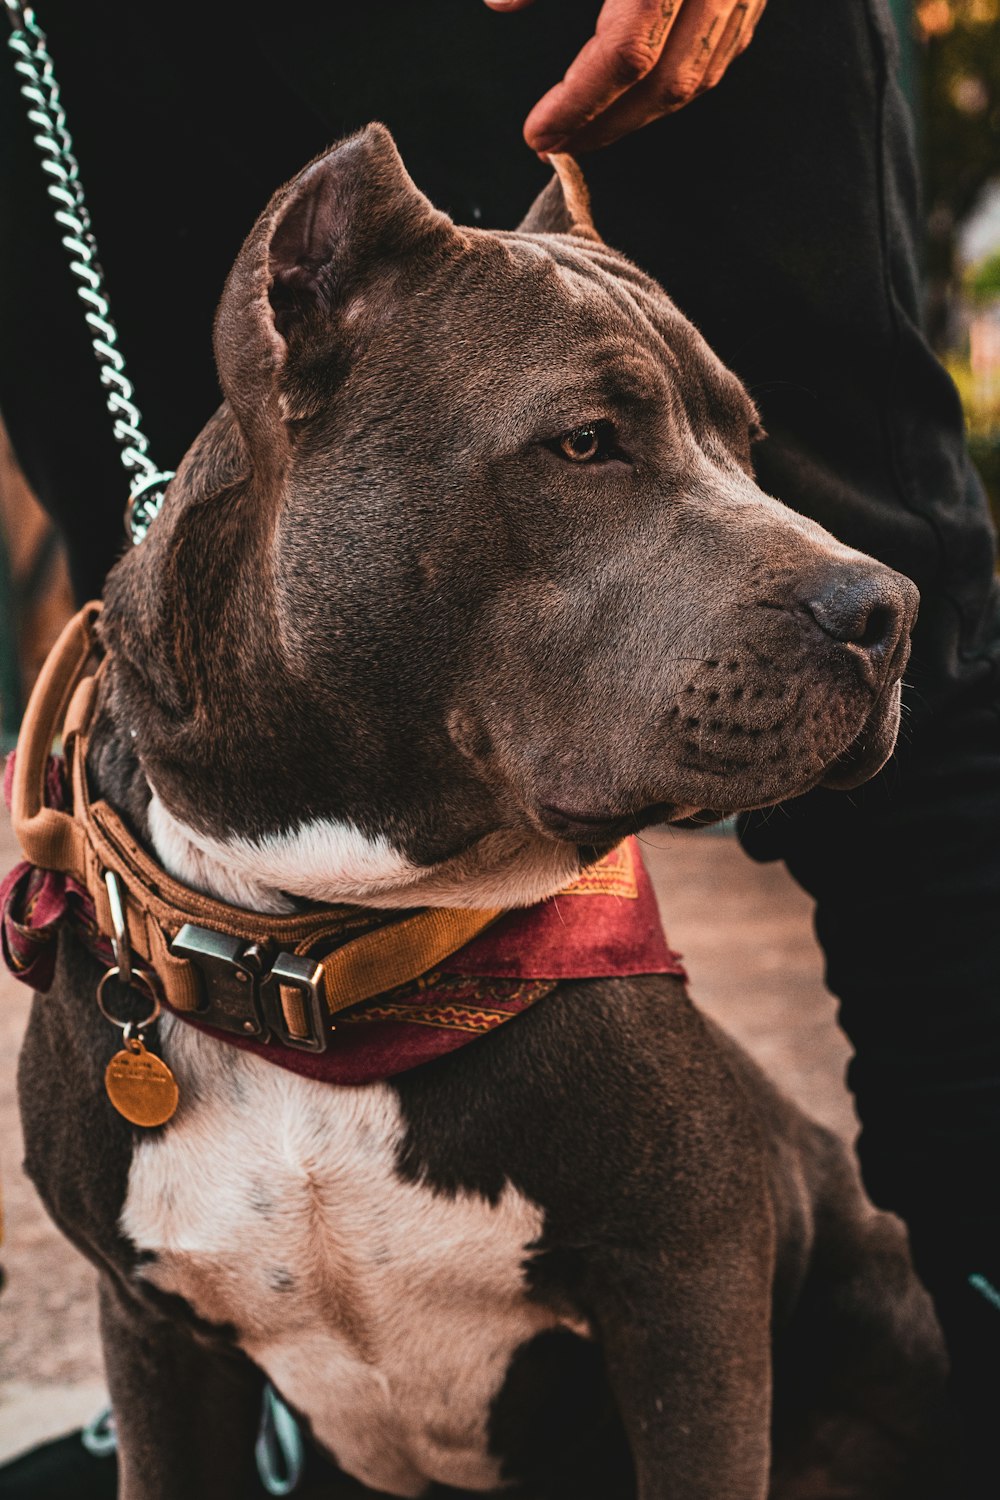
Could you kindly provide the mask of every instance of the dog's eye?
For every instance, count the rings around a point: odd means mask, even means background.
[[[610,421],[596,421],[571,429],[552,441],[549,445],[558,456],[577,464],[599,463],[621,455],[618,447],[616,430]]]

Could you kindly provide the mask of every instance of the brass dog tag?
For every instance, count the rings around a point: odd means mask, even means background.
[[[125,1119],[138,1126],[153,1127],[166,1123],[175,1114],[179,1099],[178,1085],[170,1068],[162,1059],[148,1051],[139,1037],[128,1038],[124,1048],[112,1057],[105,1072],[105,1088],[111,1103]]]

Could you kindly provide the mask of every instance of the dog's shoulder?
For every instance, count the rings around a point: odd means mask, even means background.
[[[676,976],[657,975],[565,982],[526,1013],[488,1038],[395,1080],[407,1129],[400,1156],[401,1170],[446,1192],[468,1187],[495,1199],[509,1180],[545,1209],[548,1223],[615,1232],[627,1221],[630,1234],[654,1242],[700,1212],[705,1196],[753,1181],[755,1161],[766,1170],[762,1134],[766,1127],[750,1089],[735,1085],[732,1061]]]

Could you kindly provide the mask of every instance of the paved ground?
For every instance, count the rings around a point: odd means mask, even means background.
[[[696,999],[737,1034],[777,1079],[819,1119],[852,1136],[854,1121],[841,1081],[848,1049],[834,1026],[833,1003],[821,984],[821,957],[812,936],[810,904],[781,867],[757,867],[744,856],[733,839],[709,833],[691,834],[662,829],[644,835],[646,860],[657,886],[670,940],[685,954]],[[4,972],[0,976],[0,1166],[4,1196],[6,1240],[0,1253],[7,1280],[0,1298],[0,1460],[91,1415],[101,1398],[101,1367],[96,1335],[93,1272],[51,1227],[20,1169],[21,1151],[13,1096],[15,1055],[27,1013],[29,993]],[[0,828],[0,873],[17,858],[6,822]]]

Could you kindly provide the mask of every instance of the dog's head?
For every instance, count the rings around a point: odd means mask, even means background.
[[[893,747],[916,592],[911,584],[760,491],[750,461],[759,420],[748,394],[656,284],[597,237],[577,170],[566,160],[516,232],[458,228],[415,189],[386,131],[377,125],[335,147],[276,194],[251,232],[228,279],[216,322],[216,355],[226,403],[188,453],[152,533],[111,574],[104,625],[114,665],[114,705],[162,807],[206,846],[294,894],[393,903],[511,904],[548,894],[624,833],[653,821],[763,806],[819,785],[851,787],[878,771]]]

